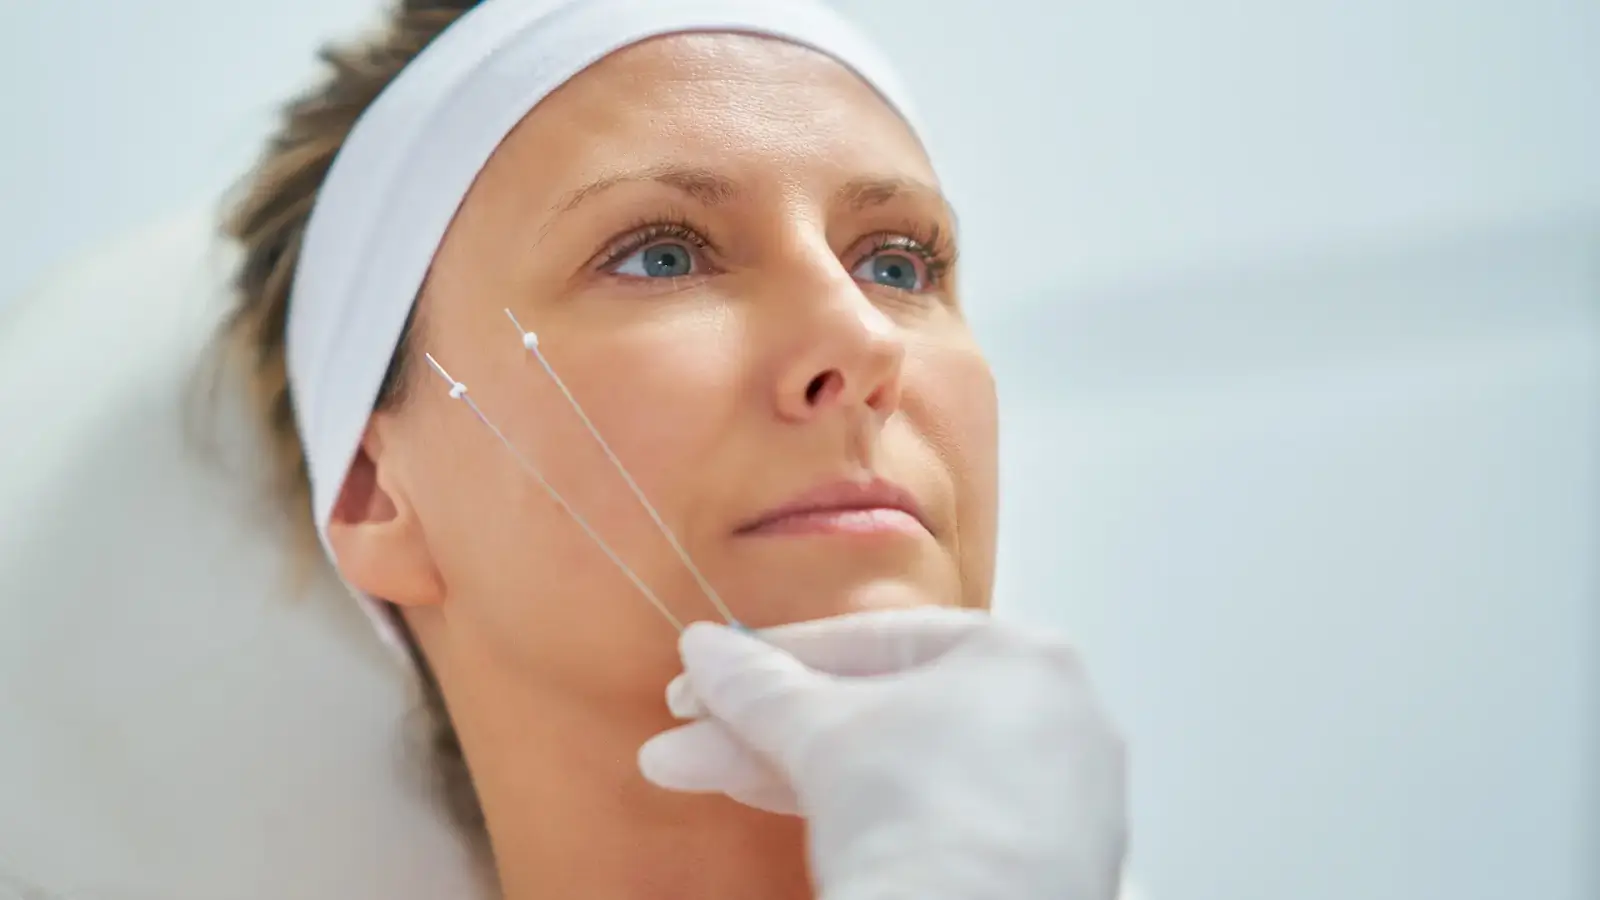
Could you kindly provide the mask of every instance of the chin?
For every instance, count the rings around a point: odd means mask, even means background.
[[[841,545],[807,540],[754,545],[759,550],[720,570],[712,579],[735,616],[750,627],[763,628],[866,611],[934,606],[960,607],[967,598],[964,575],[954,555],[930,547],[931,542],[901,542],[886,546]]]
[[[962,605],[959,590],[953,589],[930,590],[929,586],[901,578],[885,578],[822,592],[811,593],[803,596],[791,593],[782,600],[743,611],[735,610],[745,624],[755,628],[770,627],[855,613],[891,609],[906,609],[931,606],[957,607]]]

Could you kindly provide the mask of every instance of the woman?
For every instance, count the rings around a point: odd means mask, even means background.
[[[982,610],[990,603],[996,524],[996,404],[991,374],[964,321],[956,291],[955,223],[892,75],[856,35],[811,2],[528,2],[448,3],[406,1],[378,38],[328,52],[333,78],[295,103],[227,227],[247,250],[231,330],[246,351],[291,490],[341,575],[421,672],[441,728],[437,747],[465,826],[484,831],[507,897],[811,897],[802,820],[660,788],[641,777],[635,755],[646,740],[675,724],[660,693],[681,667],[668,621],[506,447],[517,447],[680,622],[714,617],[716,609],[695,570],[746,626],[762,628],[862,611],[933,606]],[[686,567],[507,320],[522,322],[694,564]],[[422,359],[435,358],[507,439],[501,443]]]

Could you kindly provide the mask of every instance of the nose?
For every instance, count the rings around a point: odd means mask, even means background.
[[[776,406],[781,417],[791,421],[804,421],[839,410],[865,410],[881,421],[888,418],[900,405],[906,348],[900,328],[885,312],[869,300],[848,273],[841,272],[808,301],[795,297],[794,309],[805,311],[792,324],[795,350],[779,380]]]

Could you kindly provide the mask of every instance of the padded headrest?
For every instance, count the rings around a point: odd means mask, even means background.
[[[291,535],[263,495],[264,445],[236,385],[210,389],[207,356],[226,300],[232,250],[218,238],[210,209],[164,222],[77,264],[40,290],[0,307],[0,895],[8,879],[36,886],[52,897],[255,898],[315,897],[452,900],[485,895],[468,854],[428,789],[424,763],[404,738],[416,703],[409,677],[378,644],[351,600],[325,572],[308,589],[295,587]]]

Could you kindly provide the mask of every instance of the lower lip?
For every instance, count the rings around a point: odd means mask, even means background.
[[[853,510],[830,510],[791,514],[762,524],[745,533],[756,535],[911,535],[926,534],[926,529],[916,517],[902,510],[886,508]]]

